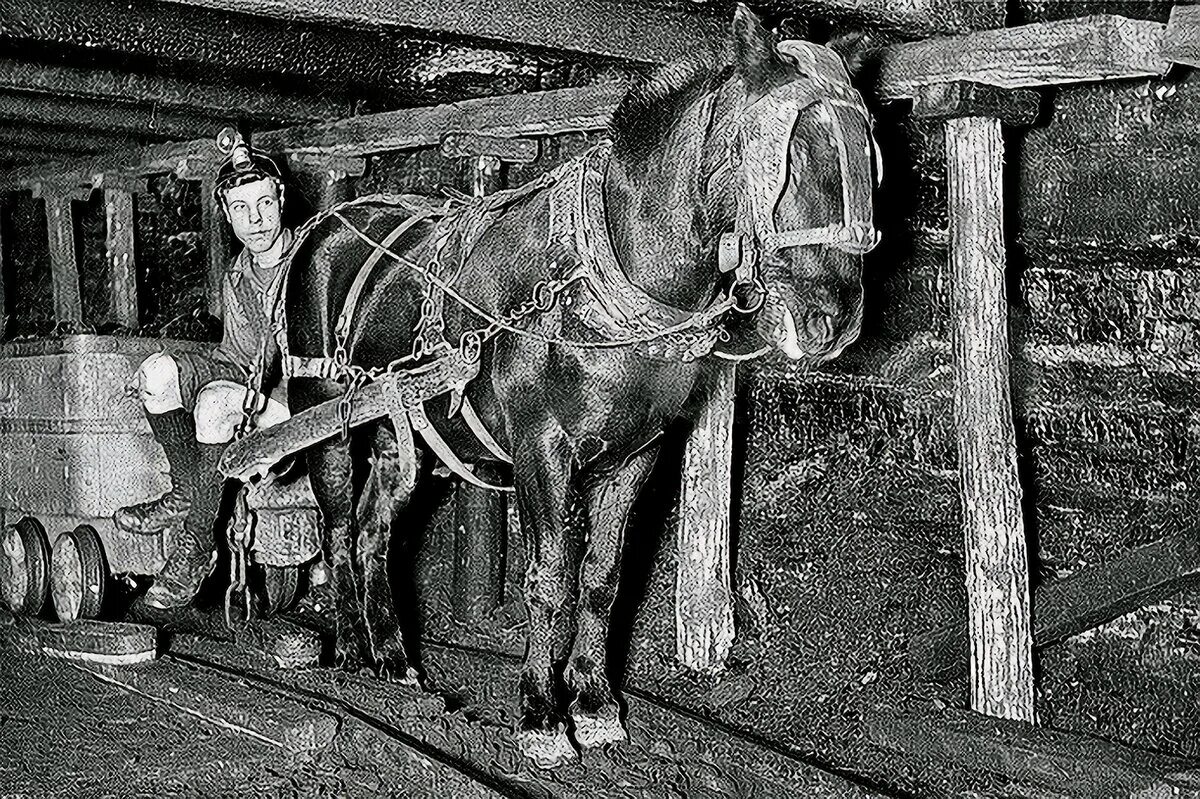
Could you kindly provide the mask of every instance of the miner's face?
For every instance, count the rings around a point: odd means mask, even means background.
[[[282,233],[281,211],[282,189],[273,179],[263,179],[231,188],[224,192],[224,210],[236,236],[251,253],[264,253],[271,249]]]

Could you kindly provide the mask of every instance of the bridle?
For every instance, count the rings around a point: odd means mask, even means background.
[[[852,182],[845,122],[860,117],[867,125],[868,155],[874,157],[876,186],[883,175],[879,149],[871,132],[871,117],[859,93],[852,86],[841,58],[829,48],[803,41],[789,40],[778,43],[777,52],[795,63],[803,77],[774,88],[742,110],[732,150],[741,156],[740,163],[728,165],[736,171],[737,207],[733,231],[721,234],[719,245],[720,272],[734,272],[735,283],[754,286],[757,291],[756,301],[736,308],[744,313],[753,313],[763,306],[767,292],[757,274],[764,255],[791,247],[828,246],[853,255],[865,255],[879,244],[880,234],[873,224],[870,191],[857,191]],[[815,106],[830,127],[831,140],[837,150],[842,192],[842,216],[825,225],[779,231],[774,211],[786,189],[791,138],[801,114]]]

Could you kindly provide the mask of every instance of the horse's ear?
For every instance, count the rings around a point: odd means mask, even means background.
[[[732,27],[735,62],[742,77],[748,87],[757,88],[768,82],[767,78],[778,65],[778,58],[775,52],[773,36],[764,26],[758,16],[744,4],[738,3],[735,10]]]
[[[852,79],[856,78],[873,64],[880,49],[883,45],[872,32],[860,30],[847,30],[836,34],[828,41],[827,46],[841,56],[845,62],[848,72]]]

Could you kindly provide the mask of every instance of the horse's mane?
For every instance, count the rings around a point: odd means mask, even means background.
[[[685,109],[701,95],[716,88],[728,78],[734,68],[728,59],[719,59],[710,52],[686,60],[670,63],[660,67],[634,84],[622,100],[612,115],[609,132],[614,144],[614,153],[633,163],[642,162],[658,151]]]

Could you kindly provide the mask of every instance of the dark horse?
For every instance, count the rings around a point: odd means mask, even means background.
[[[613,115],[611,153],[597,173],[607,236],[626,295],[704,322],[691,331],[701,339],[736,318],[755,339],[812,364],[834,357],[858,336],[861,319],[861,257],[875,242],[870,213],[873,171],[870,121],[840,59],[827,49],[798,42],[776,43],[752,12],[740,5],[721,56],[663,67],[631,90]],[[547,766],[575,755],[567,736],[568,720],[580,746],[595,746],[625,738],[606,664],[608,621],[618,584],[623,535],[632,504],[656,458],[658,435],[704,387],[708,357],[666,357],[632,345],[610,347],[565,294],[483,341],[479,376],[464,393],[495,441],[512,456],[512,474],[529,562],[525,594],[529,633],[520,687],[519,737],[525,752]],[[360,266],[412,211],[384,203],[352,206],[315,225],[294,257],[284,296],[289,357],[330,360],[341,343],[342,363],[377,369],[410,355],[428,284],[417,263],[443,276],[473,307],[446,296],[436,339],[452,342],[541,294],[562,265],[553,253],[550,184],[509,196],[471,236],[436,216],[420,219],[387,243],[408,262],[387,256],[364,279]],[[323,516],[325,554],[332,568],[339,663],[353,668],[365,662],[414,677],[399,626],[385,566],[390,525],[413,491],[417,471],[411,431],[382,419],[308,450],[312,485]],[[498,460],[456,414],[456,400],[444,394],[426,403],[435,427],[464,463]],[[345,386],[336,380],[312,374],[290,379],[294,411],[344,395]],[[356,503],[351,443],[359,435],[372,443],[373,465]],[[653,340],[655,321],[642,319],[617,325]],[[559,669],[573,700],[565,710],[554,699]],[[339,324],[347,295],[358,301],[349,330]],[[739,307],[725,314],[703,315],[722,297]],[[581,562],[570,562],[574,542],[586,542]],[[736,268],[737,294],[719,262]]]

